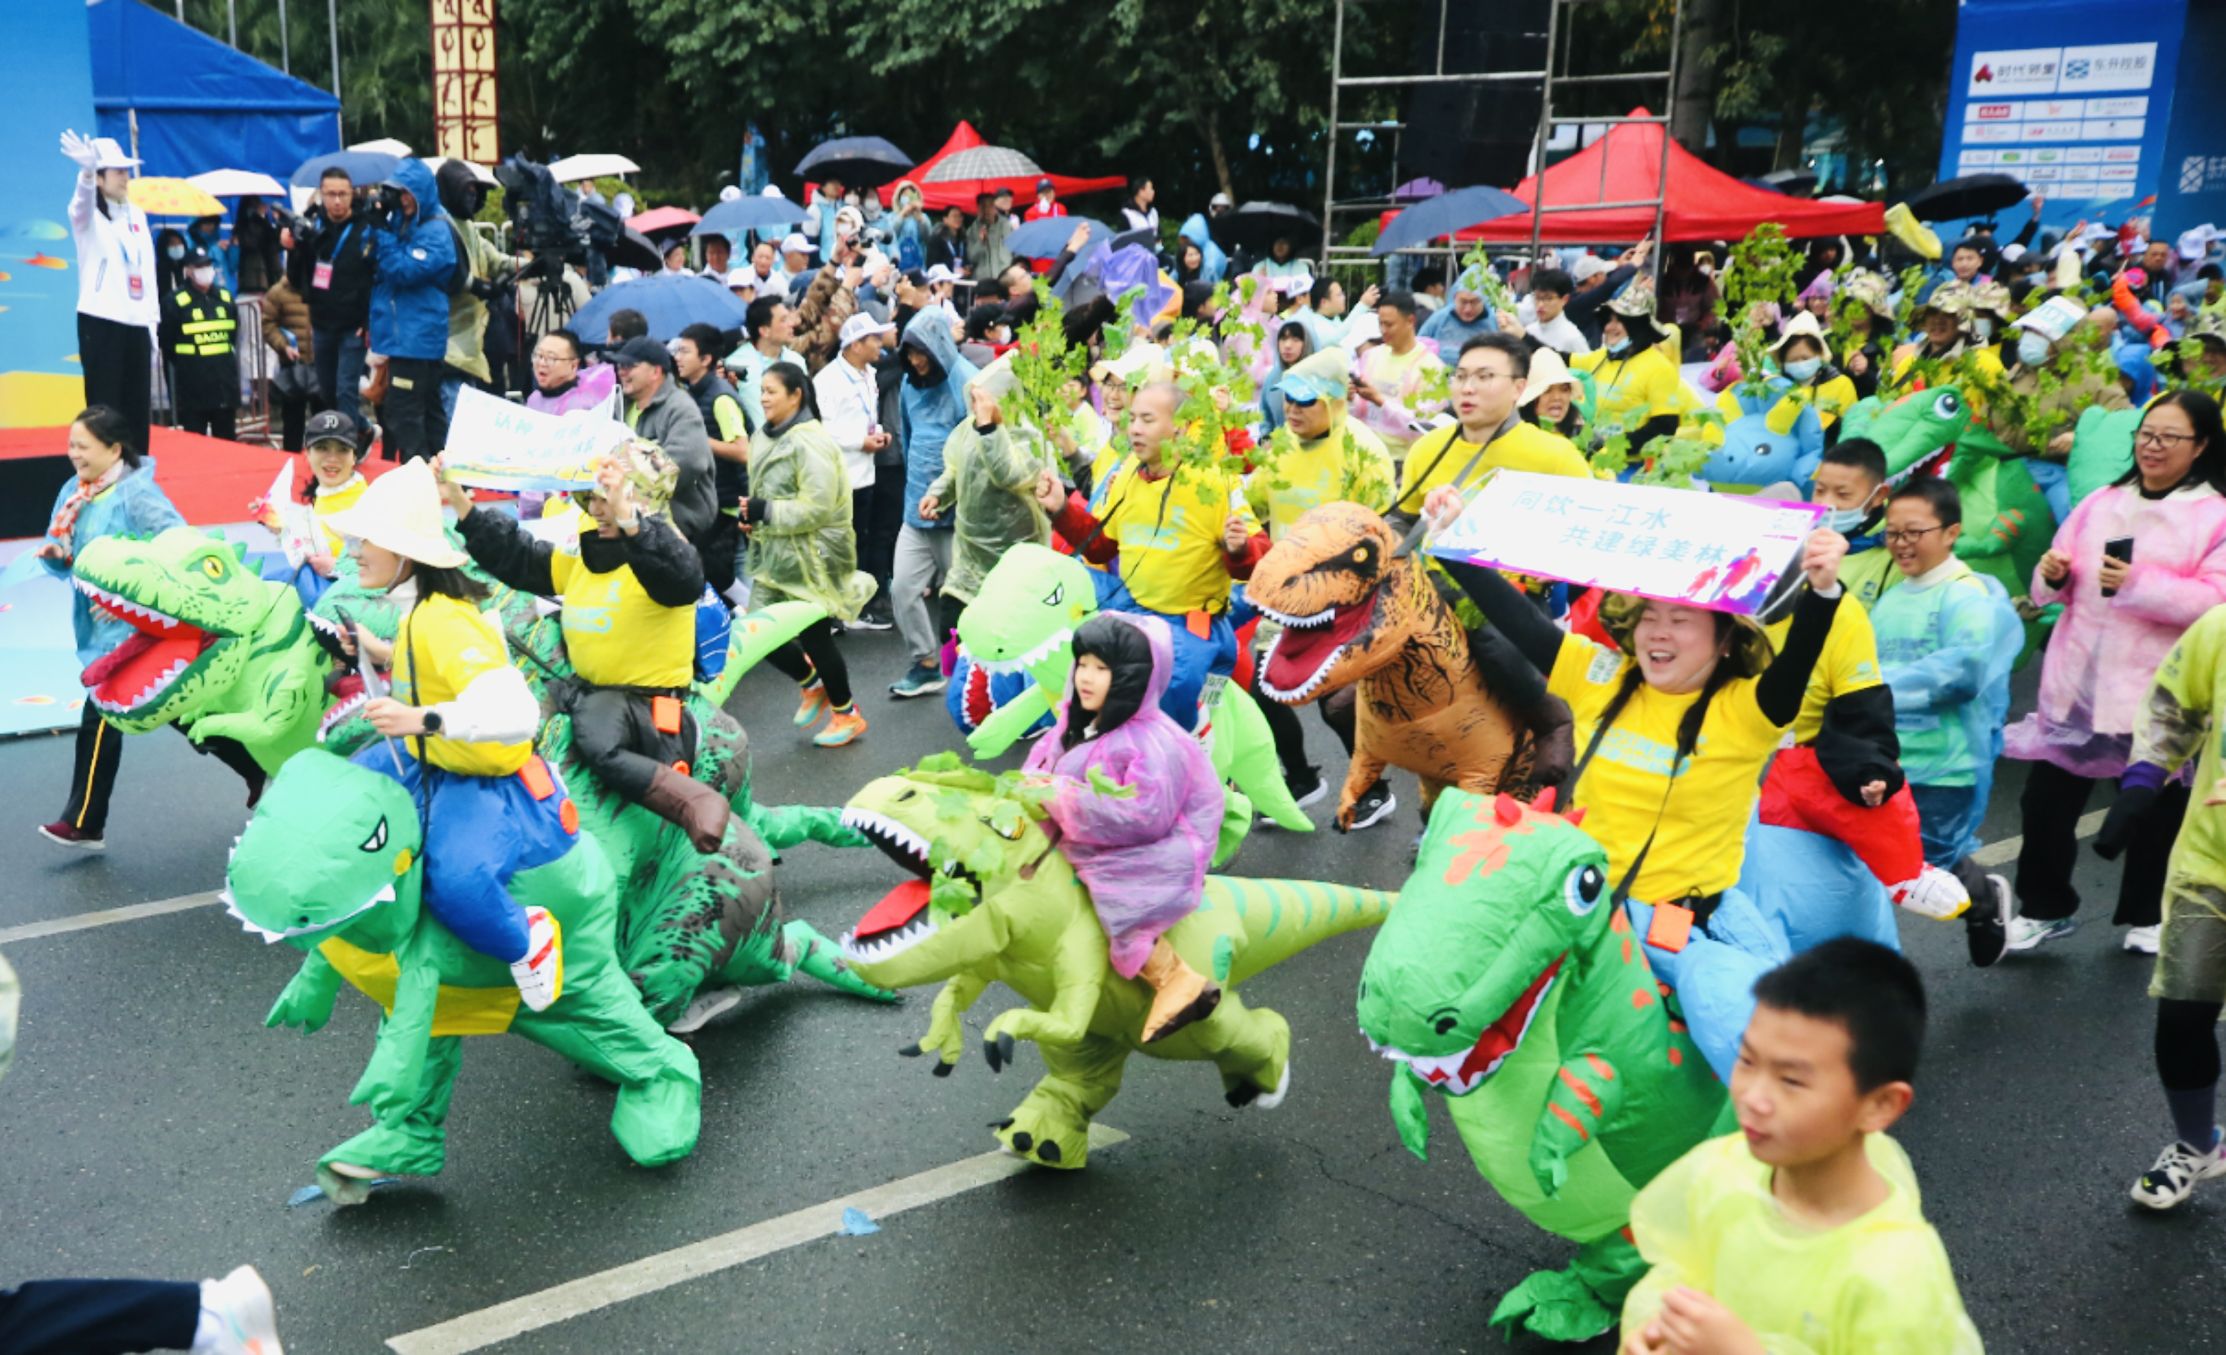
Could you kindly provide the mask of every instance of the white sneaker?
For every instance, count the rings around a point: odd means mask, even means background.
[[[2074,919],[2037,920],[2020,915],[2011,919],[2008,926],[2006,948],[2015,951],[2029,951],[2045,943],[2067,937],[2077,930],[2078,922]]]
[[[192,1350],[199,1355],[284,1355],[275,1327],[275,1305],[270,1289],[252,1265],[242,1265],[220,1280],[204,1280],[200,1286],[201,1311]]]
[[[2206,1153],[2176,1140],[2166,1147],[2150,1170],[2137,1179],[2130,1193],[2133,1200],[2152,1209],[2163,1210],[2175,1207],[2190,1195],[2198,1181],[2226,1175],[2226,1135]]]
[[[2160,940],[2160,925],[2128,928],[2121,945],[2125,951],[2153,956],[2159,954]]]
[[[676,1035],[690,1034],[739,1005],[743,995],[738,988],[728,987],[701,992],[693,999],[680,1017],[666,1027],[668,1033]]]
[[[526,957],[509,967],[526,1007],[536,1012],[545,1011],[558,999],[562,990],[562,963],[561,932],[555,919],[546,909],[535,907],[526,909],[529,937]]]
[[[1894,905],[1936,920],[1950,920],[1963,914],[1972,904],[1969,892],[1959,878],[1949,871],[1927,863],[1916,877],[1892,887],[1888,892]]]

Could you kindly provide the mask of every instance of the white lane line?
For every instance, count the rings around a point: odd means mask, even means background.
[[[62,934],[175,913],[212,905],[218,901],[218,891],[211,890],[155,901],[119,907],[75,916],[0,928],[0,945]]]
[[[985,1186],[1031,1169],[1030,1163],[1000,1151],[992,1151],[658,1254],[389,1339],[385,1344],[399,1355],[460,1355],[839,1233],[844,1209],[859,1208],[876,1221]],[[1090,1148],[1100,1152],[1131,1136],[1100,1122],[1090,1126]]]
[[[1972,854],[1972,860],[1981,866],[1990,867],[2014,861],[2022,848],[2023,835],[2016,835],[1981,847]],[[2075,837],[2082,840],[2097,834],[2106,816],[2107,810],[2097,810],[2088,813],[2077,821]]]

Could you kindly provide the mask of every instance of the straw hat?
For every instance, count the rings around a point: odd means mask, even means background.
[[[1540,397],[1545,390],[1557,385],[1575,385],[1576,381],[1559,352],[1549,347],[1542,347],[1532,353],[1523,391],[1517,398],[1517,407],[1527,407]]]
[[[1825,362],[1832,362],[1832,355],[1827,338],[1815,316],[1804,309],[1796,313],[1782,328],[1780,337],[1772,346],[1770,351],[1773,357],[1781,361],[1784,348],[1792,341],[1798,338],[1805,338],[1816,344]]]
[[[458,568],[468,563],[468,556],[446,538],[440,491],[430,464],[422,460],[411,460],[373,480],[354,505],[326,516],[325,525],[343,536],[358,538],[421,564],[442,568]]]

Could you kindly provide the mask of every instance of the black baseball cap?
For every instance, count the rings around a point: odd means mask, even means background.
[[[333,409],[318,412],[309,418],[304,428],[303,443],[304,448],[323,442],[342,442],[357,450],[360,456],[361,430],[356,420],[344,411]]]
[[[638,335],[629,339],[609,355],[613,366],[623,368],[644,362],[652,362],[669,371],[671,364],[670,355],[664,344],[646,335]]]
[[[194,245],[189,248],[183,261],[183,266],[190,267],[213,264],[213,257],[205,247]]]

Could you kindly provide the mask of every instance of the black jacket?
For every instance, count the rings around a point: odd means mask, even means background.
[[[185,286],[164,296],[162,307],[162,343],[164,360],[171,377],[174,408],[180,411],[228,410],[236,408],[239,400],[238,317],[232,294],[219,281],[204,292]]]
[[[327,222],[319,233],[313,250],[296,248],[289,261],[289,272],[296,290],[308,301],[315,331],[351,331],[363,328],[368,322],[375,251],[371,232],[360,219],[353,218],[337,226]],[[331,264],[328,288],[316,288],[316,264]]]
[[[593,530],[583,531],[579,541],[581,561],[591,573],[606,573],[628,564],[652,600],[667,607],[694,606],[705,587],[702,564],[697,553],[662,515],[643,513],[637,535],[605,538]],[[547,597],[558,596],[550,563],[557,549],[551,543],[537,539],[505,513],[479,509],[461,519],[458,529],[473,560],[492,577],[510,588]]]

